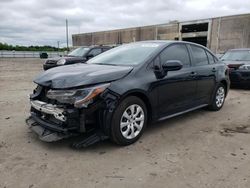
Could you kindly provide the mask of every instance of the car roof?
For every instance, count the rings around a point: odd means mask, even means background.
[[[151,43],[166,44],[178,43],[185,44],[190,44],[202,47],[202,48],[206,48],[206,47],[196,43],[186,41],[172,40],[150,40],[146,41],[139,41],[135,43]]]
[[[250,48],[238,48],[236,49],[230,49],[227,51],[250,51]]]
[[[113,48],[111,46],[107,46],[97,45],[93,45],[89,46],[81,46],[78,48],[92,48],[90,49],[95,48]]]

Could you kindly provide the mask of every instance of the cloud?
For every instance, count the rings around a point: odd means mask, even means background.
[[[250,13],[250,1],[242,0],[235,1],[233,0],[156,0],[106,0],[70,0],[72,1],[62,0],[0,0],[0,15],[1,19],[0,26],[0,42],[5,42],[10,44],[27,45],[56,45],[59,40],[61,44],[65,45],[65,19],[67,18],[69,22],[69,34],[106,30],[146,25],[162,23],[166,23],[172,20],[177,20],[181,21],[205,18],[236,14],[246,13]]]

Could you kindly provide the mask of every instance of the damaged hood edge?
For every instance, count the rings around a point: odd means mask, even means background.
[[[39,85],[56,89],[67,89],[81,86],[92,85],[107,82],[109,82],[123,78],[133,70],[133,67],[123,66],[102,65],[88,64],[73,64],[75,65],[70,65],[54,68],[44,72],[39,75],[34,79],[34,83]]]

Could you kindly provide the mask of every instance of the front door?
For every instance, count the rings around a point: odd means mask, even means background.
[[[185,44],[173,44],[168,47],[160,53],[159,58],[161,64],[169,60],[179,60],[183,65],[183,69],[176,71],[168,71],[164,78],[159,79],[157,84],[158,92],[158,108],[159,118],[187,110],[195,106],[196,86],[196,77],[191,66],[189,53]]]

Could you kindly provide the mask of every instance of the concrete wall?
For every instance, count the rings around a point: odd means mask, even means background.
[[[126,29],[120,30],[120,41],[116,42],[119,43],[128,43],[136,41],[140,40],[139,39],[139,28],[132,28],[130,29]]]
[[[216,52],[217,53],[222,53],[232,48],[250,48],[250,14],[247,15],[231,16],[212,19],[211,41],[210,47],[212,51]]]
[[[178,38],[179,38],[179,24],[177,23],[174,24],[160,25],[156,27],[157,31],[157,39],[160,40],[174,40]]]
[[[148,40],[173,40],[178,39],[181,35],[179,32],[179,28],[182,23],[174,22],[176,23],[149,26],[141,27],[130,28],[117,30],[98,32],[89,33],[83,34],[76,34],[72,36],[73,46],[96,45],[110,45],[126,43],[137,41]],[[231,48],[250,48],[250,14],[243,15],[229,16],[209,19],[207,20],[211,20],[211,30],[208,37],[208,46],[213,52],[217,53],[221,53]],[[200,20],[195,20],[194,23]],[[192,21],[189,22],[192,23]]]
[[[148,26],[132,28],[117,30],[110,31],[96,32],[91,33],[79,34],[72,35],[73,46],[104,45],[110,45],[134,42],[134,41],[151,40],[173,40],[177,38],[178,38],[178,23],[173,24]]]

